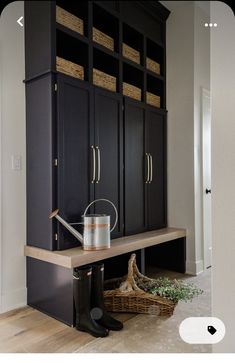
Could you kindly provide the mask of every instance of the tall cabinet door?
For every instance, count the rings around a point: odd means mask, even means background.
[[[81,222],[81,216],[89,202],[93,199],[93,184],[91,184],[91,175],[90,164],[92,157],[91,147],[92,141],[93,118],[91,113],[93,100],[92,89],[89,85],[69,77],[60,75],[58,78],[57,105],[58,125],[57,123],[58,147],[57,153],[58,155],[57,194],[58,202],[58,207],[60,211],[60,215],[69,222]],[[58,249],[64,249],[79,245],[79,241],[74,237],[58,221],[58,239],[57,243]]]
[[[149,155],[150,173],[149,183],[147,185],[147,210],[148,230],[152,230],[162,228],[166,226],[166,181],[165,160],[166,156],[165,151],[165,144],[166,120],[165,115],[162,114],[150,107],[147,107],[146,114],[146,151]]]
[[[129,235],[142,232],[146,229],[145,206],[145,184],[144,180],[145,176],[145,155],[144,148],[145,150],[144,136],[145,132],[144,115],[144,109],[139,103],[134,101],[125,99],[124,120],[124,138],[125,142],[124,149],[124,157],[125,171],[124,184],[125,206],[125,234]]]
[[[115,204],[118,212],[118,222],[116,227],[112,233],[110,238],[115,238],[123,235],[123,167],[122,162],[123,158],[122,123],[122,107],[121,98],[119,95],[103,90],[96,88],[95,91],[95,112],[94,116],[95,120],[95,136],[96,158],[96,170],[95,193],[95,199],[103,198],[109,200]],[[111,226],[115,223],[115,212],[112,206],[104,202],[95,203],[95,213],[104,213],[111,216]]]

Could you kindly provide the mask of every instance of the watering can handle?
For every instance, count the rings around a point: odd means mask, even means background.
[[[114,225],[110,231],[111,233],[114,230],[117,224],[118,218],[118,214],[117,210],[115,206],[112,202],[107,199],[97,199],[93,201],[86,207],[84,214],[84,216],[85,216],[87,212],[91,205],[95,203],[96,202],[100,201],[104,201],[110,203],[113,207],[115,211],[116,217]]]

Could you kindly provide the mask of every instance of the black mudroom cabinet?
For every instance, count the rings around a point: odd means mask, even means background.
[[[156,1],[25,1],[26,90],[27,172],[27,244],[33,246],[51,250],[64,250],[79,245],[78,241],[61,225],[55,220],[50,220],[48,216],[52,210],[59,208],[61,216],[69,222],[79,222],[86,207],[92,200],[100,198],[110,199],[116,206],[119,214],[119,221],[111,237],[115,238],[161,228],[167,226],[166,197],[166,140],[167,122],[166,99],[165,34],[166,20],[170,12]],[[58,6],[82,20],[83,24],[82,34],[58,22],[56,16]],[[57,56],[84,68],[83,80],[66,74],[57,68]],[[94,69],[104,72],[115,79],[115,91],[107,90],[94,84]],[[93,27],[109,36],[113,41],[113,50],[93,40]],[[112,208],[103,203],[98,203],[89,211],[110,214],[112,224],[114,219]],[[126,96],[124,90],[125,83],[138,88],[141,97],[137,100]],[[124,43],[139,53],[139,61],[135,61],[123,53]],[[159,97],[159,103],[154,107],[148,103],[148,94]],[[155,72],[148,65],[149,57],[160,69]]]
[[[74,325],[73,282],[73,269],[101,260],[105,267],[105,279],[126,275],[130,254],[135,251],[140,271],[144,273],[145,265],[155,265],[184,272],[186,233],[183,229],[167,228],[167,196],[166,159],[167,121],[166,98],[166,21],[170,12],[157,1],[81,1],[60,0],[56,1],[25,1],[24,27],[25,31],[25,58],[27,170],[27,245],[24,252],[27,257],[27,300],[28,304],[70,325]],[[49,219],[49,214],[58,207],[60,215],[70,223],[81,222],[86,206],[95,199],[108,199],[116,205],[119,216],[118,222],[111,236],[112,240],[110,249],[99,251],[84,251],[80,248],[72,248],[81,245],[56,219]],[[90,213],[103,213],[111,215],[111,225],[114,221],[114,211],[108,203],[100,202],[90,208]]]

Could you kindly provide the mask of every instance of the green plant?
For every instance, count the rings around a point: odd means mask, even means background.
[[[153,280],[147,282],[142,279],[136,279],[137,286],[146,292],[166,298],[171,300],[176,303],[181,300],[186,302],[188,301],[192,301],[193,298],[203,293],[203,290],[197,288],[194,284],[190,283],[185,283],[181,281],[176,279],[172,280],[166,277],[160,277],[160,278]]]

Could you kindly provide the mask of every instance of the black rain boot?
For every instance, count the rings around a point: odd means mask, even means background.
[[[123,324],[119,321],[111,317],[107,312],[104,303],[103,284],[104,286],[104,264],[102,263],[98,263],[93,265],[92,266],[92,300],[93,315],[97,315],[96,317],[94,316],[95,320],[101,325],[109,330],[112,330],[117,331],[122,329],[123,328]]]
[[[78,268],[74,269],[73,278],[73,290],[75,307],[76,317],[76,329],[81,331],[85,331],[95,337],[106,337],[109,333],[107,329],[100,325],[92,318],[91,313],[91,287],[92,267],[85,267],[83,268]]]

